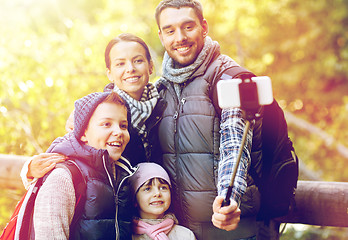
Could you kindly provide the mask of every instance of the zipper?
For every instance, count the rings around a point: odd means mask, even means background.
[[[173,119],[176,120],[177,120],[178,116],[178,111],[176,111],[173,116]]]
[[[120,238],[120,236],[118,224],[118,194],[125,180],[129,178],[134,174],[135,174],[136,170],[132,173],[131,173],[123,178],[120,182],[116,192],[115,195],[115,205],[116,203],[115,210],[115,222],[116,236],[116,240],[119,240]],[[122,156],[121,157],[122,159]]]
[[[182,114],[184,111],[184,105],[186,102],[187,101],[186,98],[182,98],[181,100],[176,103],[178,103],[178,107],[175,112],[173,116],[174,122],[174,143],[175,147],[173,148],[177,148],[179,139],[179,136],[177,135],[178,121],[179,114]],[[180,204],[180,208],[182,208],[183,203],[182,198],[182,194],[177,185],[176,190],[176,192],[180,194],[176,195],[178,196]],[[175,153],[175,165],[179,164],[178,163],[178,155],[179,154]],[[178,173],[179,172],[175,171],[175,174],[178,175]],[[176,167],[176,169],[178,169],[177,166]]]
[[[117,218],[118,206],[117,204],[116,204],[118,200],[117,197],[116,192],[115,194],[115,189],[112,178],[108,170],[107,169],[106,164],[105,155],[103,155],[103,165],[108,177],[109,182],[113,189],[113,192],[115,200],[116,208],[115,223],[116,239],[117,240],[119,240],[119,231]]]
[[[173,114],[174,124],[174,133],[178,132],[177,131],[177,125],[178,111],[175,111],[174,116]]]
[[[181,113],[183,113],[183,107],[186,102],[186,98],[182,98],[180,102],[181,104],[180,105]]]
[[[186,98],[182,98],[179,103],[179,106],[177,112],[176,110],[173,116],[174,121],[175,119],[174,124],[174,133],[178,132],[177,131],[177,121],[179,114],[180,113],[178,112],[183,113],[183,107],[186,101]]]

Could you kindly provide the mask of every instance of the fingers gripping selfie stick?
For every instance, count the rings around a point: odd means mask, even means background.
[[[227,192],[226,196],[221,206],[226,206],[230,205],[230,200],[233,186],[240,162],[245,144],[251,121],[259,117],[258,111],[261,105],[265,105],[273,103],[273,97],[271,85],[269,77],[252,77],[245,75],[238,79],[220,80],[217,85],[218,93],[218,98],[220,107],[223,108],[239,107],[244,110],[246,122],[244,130],[242,139],[241,146],[238,153],[236,163],[234,166],[230,183]],[[261,80],[267,80],[262,82]]]

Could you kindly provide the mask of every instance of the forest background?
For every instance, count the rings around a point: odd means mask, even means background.
[[[131,32],[143,38],[150,47],[155,66],[151,81],[156,81],[161,74],[161,63],[164,50],[158,38],[154,12],[159,0],[129,0],[125,1],[109,0],[90,1],[86,0],[0,0],[0,154],[10,154],[31,156],[45,151],[54,139],[65,134],[64,126],[67,118],[73,109],[73,104],[75,100],[93,91],[102,91],[104,86],[109,82],[105,74],[104,51],[109,40],[123,32]],[[249,69],[259,76],[266,75],[272,79],[274,95],[286,113],[290,135],[302,165],[311,171],[318,179],[328,181],[348,181],[347,157],[348,83],[348,0],[310,0],[306,1],[290,0],[246,0],[242,1],[230,0],[201,0],[204,8],[204,14],[209,24],[209,35],[220,43],[222,52],[230,56],[243,66]],[[343,229],[324,228],[302,231],[290,227],[282,239],[340,239]],[[16,202],[23,192],[0,190],[0,231],[2,230],[14,208]]]

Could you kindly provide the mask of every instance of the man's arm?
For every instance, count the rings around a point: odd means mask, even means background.
[[[240,211],[239,206],[241,197],[245,192],[247,185],[246,181],[247,173],[251,162],[250,151],[251,153],[252,133],[252,129],[250,128],[247,135],[246,143],[243,149],[235,180],[233,185],[230,205],[225,207],[221,207],[222,202],[226,194],[232,175],[233,168],[236,163],[239,150],[241,147],[242,138],[245,126],[245,121],[241,110],[237,108],[231,109],[223,109],[221,114],[220,139],[220,156],[218,176],[218,195],[213,204],[213,211],[212,222],[217,227],[228,231],[236,229],[240,220]]]
[[[245,122],[242,111],[238,108],[231,109],[223,109],[221,116],[220,135],[221,133],[220,142],[220,156],[218,176],[218,196],[226,196],[227,190],[233,173],[233,169],[236,163],[238,154],[241,148],[242,138],[245,128]],[[245,193],[247,185],[246,178],[247,180],[247,173],[251,163],[251,155],[250,157],[252,141],[252,128],[249,128],[245,145],[242,153],[235,180],[233,185],[231,198],[239,204],[242,196]]]

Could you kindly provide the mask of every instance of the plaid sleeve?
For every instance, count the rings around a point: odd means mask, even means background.
[[[245,119],[243,119],[242,110],[238,108],[222,109],[220,128],[220,157],[218,175],[218,196],[226,196],[228,187],[232,176],[232,172],[237,160],[238,153],[241,146],[242,138],[245,126]],[[235,200],[239,205],[241,197],[245,192],[247,185],[246,181],[248,169],[251,162],[250,151],[251,153],[252,135],[252,127],[250,127],[247,136],[246,142],[242,154],[232,191],[231,199]]]

